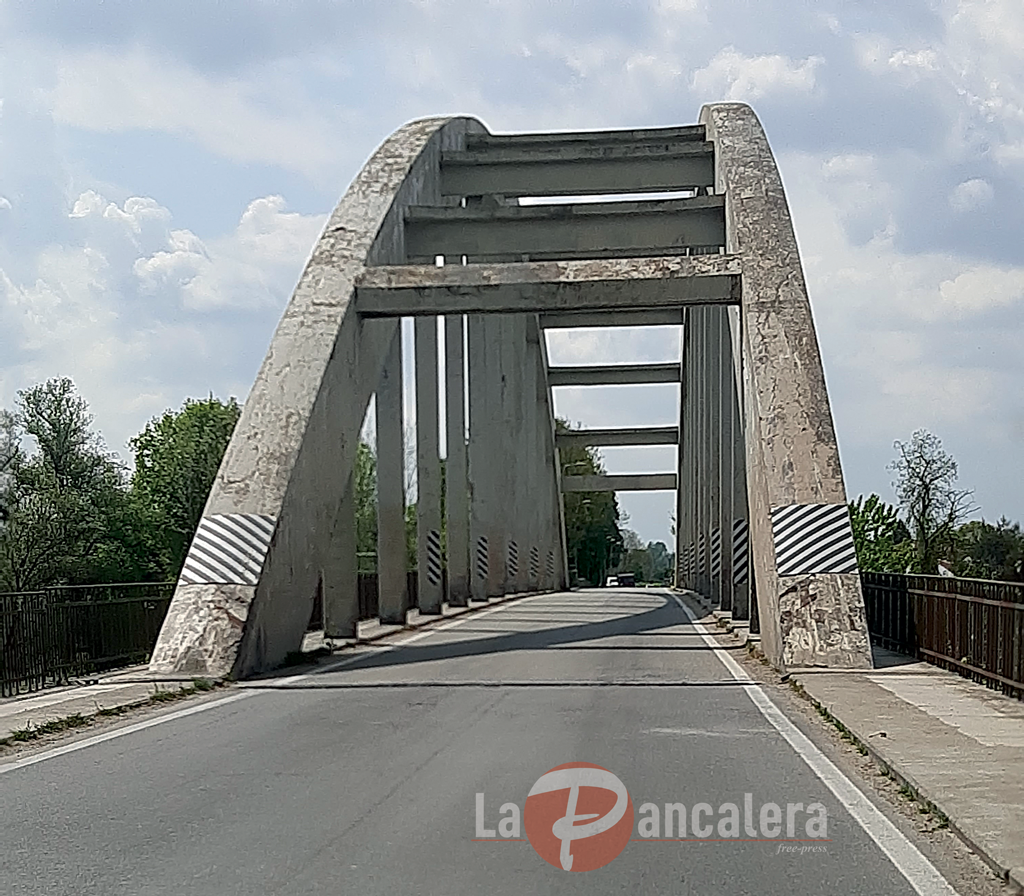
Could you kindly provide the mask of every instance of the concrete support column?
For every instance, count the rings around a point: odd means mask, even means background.
[[[709,528],[709,516],[710,496],[708,484],[709,453],[708,446],[708,381],[707,370],[708,348],[707,342],[708,320],[708,308],[702,307],[696,312],[697,322],[695,330],[696,345],[697,423],[696,517],[697,555],[697,590],[706,597],[710,597]]]
[[[675,548],[676,558],[675,583],[677,588],[689,588],[689,547],[691,539],[691,529],[688,500],[691,493],[690,474],[690,426],[688,400],[688,352],[687,347],[690,325],[689,309],[683,309],[680,339],[680,382],[678,403],[679,441],[677,452],[677,488],[675,514],[676,518]]]
[[[320,587],[322,592],[324,624],[324,637],[331,639],[355,639],[358,619],[358,576],[353,477],[350,473],[334,522],[329,552],[324,558],[320,573]]]
[[[460,314],[445,319],[446,373],[446,415],[447,457],[445,471],[445,498],[448,584],[447,601],[454,606],[467,606],[470,590],[469,509],[468,493],[467,450],[465,436],[465,403],[463,318]]]
[[[380,621],[390,624],[404,624],[409,606],[405,517],[403,422],[402,401],[403,375],[401,329],[399,325],[388,349],[376,396],[375,406],[377,450],[377,512],[378,518],[377,567]]]
[[[728,313],[728,341],[729,357],[728,372],[731,384],[729,392],[733,427],[732,456],[732,552],[733,614],[735,619],[750,619],[749,533],[746,464],[746,437],[743,410],[742,336],[740,331],[742,319],[738,308],[729,308]]]
[[[494,572],[493,568],[492,521],[498,489],[496,479],[498,470],[495,417],[500,396],[498,379],[499,371],[494,354],[495,322],[493,316],[471,315],[467,321],[467,345],[469,368],[469,428],[470,432],[468,453],[470,508],[470,535],[471,599],[481,601],[487,601]]]
[[[736,434],[736,415],[734,409],[734,392],[732,362],[731,340],[727,308],[718,308],[715,313],[717,330],[717,385],[720,426],[719,477],[720,500],[718,521],[719,533],[719,582],[720,606],[723,611],[734,612],[732,535],[733,531],[734,482],[733,463]]]
[[[488,544],[489,550],[487,592],[488,598],[499,597],[506,593],[509,539],[512,521],[510,517],[509,494],[515,483],[509,473],[510,453],[506,428],[505,410],[509,401],[508,386],[505,374],[508,363],[506,342],[509,336],[509,315],[486,315],[485,320],[485,339],[484,350],[489,408],[487,440],[488,451],[482,461],[490,466],[491,491],[487,518]]]
[[[538,400],[539,356],[539,340],[541,336],[536,315],[523,315],[525,341],[521,396],[523,411],[523,447],[525,459],[526,482],[525,501],[523,510],[524,530],[528,542],[526,558],[526,576],[523,590],[532,591],[541,590],[542,565],[545,559],[542,555],[542,533],[547,514],[544,484],[545,467],[541,450],[539,421],[540,417],[540,404]]]
[[[433,315],[415,318],[415,348],[417,452],[417,567],[418,606],[421,613],[440,614],[443,600],[442,582],[440,480],[438,392],[437,343],[437,319]]]
[[[525,481],[522,445],[523,428],[522,421],[523,414],[521,384],[525,345],[525,327],[522,315],[506,315],[502,319],[503,335],[500,348],[503,396],[500,408],[499,430],[504,449],[503,474],[506,515],[505,577],[502,590],[507,594],[521,591],[527,548],[524,538],[523,526]]]
[[[707,360],[708,382],[706,394],[708,409],[708,446],[709,454],[708,477],[708,498],[709,510],[708,527],[709,595],[714,606],[722,609],[721,576],[722,534],[721,525],[722,512],[721,461],[723,446],[721,404],[721,308],[710,306],[707,310],[707,338],[708,349]]]

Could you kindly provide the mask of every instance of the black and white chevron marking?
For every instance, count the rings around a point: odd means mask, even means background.
[[[479,579],[487,579],[489,570],[488,541],[486,536],[482,535],[478,537],[476,547],[476,574]]]
[[[535,545],[530,551],[529,573],[531,582],[535,582],[538,576],[539,570],[539,550]]]
[[[706,553],[705,548],[706,540],[704,532],[700,532],[698,538],[698,572],[700,575],[704,575],[706,571]]]
[[[553,578],[555,575],[555,563],[553,551],[548,550],[547,555],[546,570],[548,578]]]
[[[510,540],[508,544],[507,563],[507,573],[510,578],[515,578],[518,574],[519,568],[518,547],[516,542]]]
[[[736,585],[744,584],[748,579],[748,557],[749,535],[748,522],[743,519],[736,519],[733,524],[733,580]]]
[[[854,573],[858,571],[849,512],[847,504],[811,504],[780,506],[770,510],[778,576],[789,576],[822,573]]]
[[[211,515],[201,519],[184,564],[179,581],[183,584],[225,584],[256,585],[274,532],[274,517],[255,514],[233,513]]]
[[[720,528],[713,528],[711,535],[711,574],[713,578],[717,578],[721,576],[722,558],[722,545],[721,532]]]
[[[440,533],[436,530],[429,530],[427,540],[427,577],[428,581],[432,586],[436,586],[440,585],[442,578],[442,561],[441,554]]]

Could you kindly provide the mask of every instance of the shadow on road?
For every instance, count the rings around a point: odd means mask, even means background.
[[[526,650],[562,649],[581,650],[653,651],[675,652],[680,651],[708,652],[708,647],[702,643],[684,645],[646,646],[605,645],[580,643],[626,636],[699,637],[695,631],[660,633],[658,630],[690,624],[682,610],[667,596],[661,606],[638,613],[627,613],[613,619],[589,623],[580,623],[530,631],[448,641],[428,646],[396,644],[345,663],[344,672],[349,672],[414,665],[420,663]],[[292,670],[248,680],[250,685],[262,682],[271,687],[275,679],[292,674]],[[314,687],[329,686],[307,679],[289,687]],[[338,662],[337,656],[324,661],[322,672]],[[472,629],[460,627],[459,634],[469,633]]]

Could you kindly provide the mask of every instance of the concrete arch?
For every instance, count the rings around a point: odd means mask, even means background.
[[[462,149],[467,133],[485,130],[475,119],[461,118],[427,118],[406,125],[389,137],[367,162],[336,207],[315,248],[279,324],[247,400],[204,510],[204,524],[196,538],[209,534],[210,550],[189,577],[189,563],[180,581],[149,666],[155,671],[242,676],[275,666],[301,643],[322,569],[330,576],[333,540],[346,537],[345,526],[337,518],[354,461],[361,423],[399,325],[396,319],[360,320],[353,306],[356,280],[367,266],[404,261],[404,212],[411,204],[440,203],[439,160],[441,152]]]
[[[740,346],[739,384],[746,435],[746,479],[753,572],[759,603],[763,646],[768,657],[779,666],[826,665],[863,668],[872,666],[859,575],[849,562],[852,549],[846,493],[818,343],[793,225],[778,168],[760,121],[748,104],[723,103],[703,107],[700,118],[715,149],[715,191],[726,196],[726,251],[739,258],[743,273],[740,312],[731,318],[732,344]],[[807,544],[805,565],[784,564],[788,530],[784,518],[795,513],[823,521],[818,546],[839,543],[838,554],[822,557],[809,530],[794,533]]]

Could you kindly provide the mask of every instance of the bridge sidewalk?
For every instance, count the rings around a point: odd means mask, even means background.
[[[22,732],[78,716],[87,718],[103,711],[123,710],[151,703],[154,695],[162,693],[170,697],[183,690],[190,694],[194,689],[195,679],[150,674],[146,665],[140,665],[98,675],[71,685],[50,688],[15,697],[0,699],[0,742]],[[482,603],[474,603],[467,607],[455,607],[445,604],[441,615],[423,615],[414,609],[408,613],[406,625],[382,625],[376,619],[359,622],[356,641],[331,641],[329,645],[333,650],[380,639],[408,629],[418,629],[456,617],[465,613],[479,611],[526,595],[511,594]],[[327,647],[322,632],[311,632],[304,638],[302,652],[311,652]]]
[[[948,819],[950,827],[1000,875],[1019,890],[1024,892],[1024,703],[932,665],[878,648],[874,649],[876,669],[865,671],[841,671],[810,668],[789,669],[789,683],[842,728],[900,783],[912,788],[921,803],[930,804]],[[724,643],[735,647],[749,640],[743,623],[734,627],[709,612],[703,622]]]

